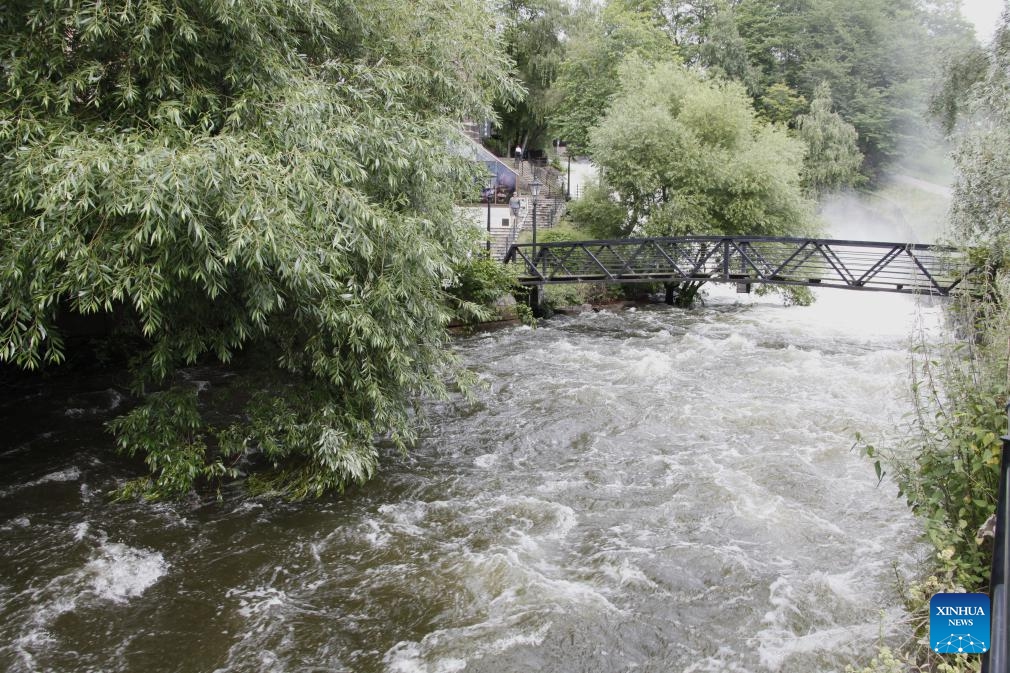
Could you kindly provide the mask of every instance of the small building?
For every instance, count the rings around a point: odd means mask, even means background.
[[[455,153],[484,166],[485,184],[476,186],[474,193],[475,201],[458,204],[466,217],[478,227],[488,233],[492,255],[497,258],[503,257],[506,250],[516,239],[519,221],[510,209],[509,203],[519,184],[519,174],[491,152],[469,137],[465,137],[453,148]],[[524,202],[521,213],[526,210]]]

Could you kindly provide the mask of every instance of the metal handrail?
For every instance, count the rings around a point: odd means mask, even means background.
[[[563,200],[554,200],[552,208],[548,218],[549,223],[548,227],[552,227],[557,223],[560,216],[563,215],[566,208],[566,202]]]
[[[508,264],[509,252],[513,246],[517,245],[519,230],[522,224],[527,222],[532,213],[532,202],[529,210],[521,218],[519,216],[512,218],[513,222],[506,237],[505,250],[505,254],[501,261]],[[545,229],[550,228],[556,224],[560,216],[563,215],[568,205],[563,201],[554,200],[553,205],[544,222],[539,226]]]
[[[999,486],[990,581],[990,593],[991,613],[990,618],[991,636],[991,648],[983,655],[981,673],[1007,673],[1010,669],[1010,622],[1008,622],[1007,579],[1010,575],[1010,538],[1007,534],[1007,523],[1010,519],[1010,480],[1007,475],[1010,470],[1010,405],[1008,405],[1008,434],[1002,437],[1002,451]]]
[[[517,243],[520,220],[519,215],[512,218],[513,221],[506,239],[506,246],[505,257],[507,257],[509,250]]]

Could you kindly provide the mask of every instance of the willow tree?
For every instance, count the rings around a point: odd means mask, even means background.
[[[490,101],[517,93],[500,46],[484,34],[492,20],[479,0],[321,0],[306,3],[277,0],[99,0],[71,3],[18,0],[0,12],[0,333],[0,360],[30,369],[59,364],[67,353],[60,327],[67,314],[106,314],[133,342],[146,403],[113,423],[120,449],[146,458],[152,475],[131,489],[154,495],[178,495],[205,478],[233,474],[242,457],[259,453],[280,478],[272,481],[294,497],[318,493],[369,477],[378,462],[373,440],[384,434],[403,447],[413,436],[411,404],[420,395],[442,391],[447,286],[460,247],[452,223],[452,201],[466,177],[445,150],[459,119],[490,117]],[[236,424],[217,428],[206,420],[192,390],[179,385],[178,369],[190,363],[254,358],[262,379]]]
[[[816,88],[809,112],[798,117],[796,126],[799,137],[807,144],[808,152],[803,174],[804,187],[815,196],[856,184],[861,178],[860,172],[863,156],[857,145],[858,134],[855,128],[832,110],[832,98],[829,84],[825,82]]]
[[[805,150],[802,142],[790,137],[783,128],[760,122],[741,84],[717,80],[707,80],[676,63],[647,64],[632,58],[621,67],[621,91],[590,136],[591,151],[603,174],[603,188],[595,197],[619,203],[625,215],[621,235],[673,236],[694,235],[743,235],[786,236],[810,233],[814,229],[812,204],[803,196],[799,181]],[[691,304],[700,284],[690,283],[678,288],[668,287],[667,302]]]

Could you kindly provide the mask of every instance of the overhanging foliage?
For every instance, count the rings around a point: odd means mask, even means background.
[[[452,202],[470,177],[446,152],[447,141],[462,118],[488,118],[492,101],[517,94],[500,47],[483,32],[491,19],[477,0],[438,1],[354,0],[321,2],[169,0],[55,3],[36,0],[9,3],[0,17],[0,239],[0,359],[31,369],[60,362],[66,353],[57,325],[60,314],[112,312],[140,338],[144,387],[167,388],[177,367],[210,358],[225,362],[254,345],[269,365],[298,385],[275,387],[284,409],[272,409],[299,427],[299,432],[274,434],[292,468],[292,494],[318,493],[367,475],[374,466],[373,437],[387,433],[400,445],[412,439],[411,403],[419,395],[441,393],[447,311],[444,288],[463,246],[453,225]],[[158,482],[165,456],[201,442],[210,429],[197,424],[186,441],[135,442],[121,436],[119,442],[142,447],[154,472],[156,495],[184,492],[201,476],[218,476],[204,453],[189,451],[189,477]],[[233,433],[225,444],[232,453],[260,451],[267,440],[261,433]]]

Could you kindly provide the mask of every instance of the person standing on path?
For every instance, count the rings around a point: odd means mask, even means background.
[[[513,227],[517,227],[519,214],[522,206],[522,202],[520,198],[517,190],[512,196],[509,201],[509,207],[513,219],[512,224]]]
[[[521,145],[517,145],[515,149],[515,154],[514,165],[517,167],[521,166],[523,159],[523,149]]]

